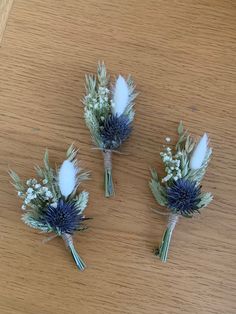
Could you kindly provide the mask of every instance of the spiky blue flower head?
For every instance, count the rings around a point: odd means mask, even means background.
[[[41,219],[42,219],[42,223],[48,224],[51,228],[52,230],[60,235],[65,234],[63,233],[72,234],[77,230],[78,230],[81,223],[84,219],[83,215],[80,214],[74,202],[66,202],[62,199],[60,199],[56,207],[49,205],[46,210]]]
[[[191,216],[194,212],[198,211],[198,206],[197,206],[200,200],[201,187],[196,184],[196,182],[188,180],[182,179],[180,179],[175,182],[174,183],[171,187],[167,188],[167,194],[168,208],[170,208],[172,212],[183,215],[184,216]]]
[[[104,146],[105,149],[107,149],[111,150],[119,148],[119,147],[129,136],[132,130],[131,124],[129,119],[127,116],[123,115],[118,116],[116,115],[110,115],[104,122],[104,124],[101,130],[101,136]]]

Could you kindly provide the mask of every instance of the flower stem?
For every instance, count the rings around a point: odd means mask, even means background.
[[[167,227],[163,235],[161,244],[159,248],[155,251],[155,255],[159,256],[162,262],[166,262],[167,260],[169,248],[173,231],[178,221],[179,216],[176,214],[170,214]]]
[[[79,270],[83,271],[84,270],[86,266],[82,259],[81,259],[74,246],[72,236],[69,234],[63,234],[62,237],[64,240],[66,245],[69,249],[74,260]]]
[[[105,150],[103,151],[104,161],[104,181],[105,195],[106,197],[110,197],[114,195],[114,188],[112,176],[112,152],[109,150]]]

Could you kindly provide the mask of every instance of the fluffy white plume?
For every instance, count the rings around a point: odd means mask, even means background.
[[[120,75],[119,74],[118,80],[117,78],[113,93],[112,113],[115,114],[117,114],[119,117],[124,112],[129,102],[129,87],[125,79]]]
[[[78,170],[74,164],[74,163],[68,160],[65,160],[61,166],[59,172],[58,178],[59,182],[59,187],[61,192],[63,196],[68,197],[73,191],[76,186],[77,182],[77,176]]]
[[[207,153],[208,147],[208,137],[206,133],[205,133],[196,145],[190,160],[190,167],[192,170],[196,170],[200,168],[201,167],[205,157]]]

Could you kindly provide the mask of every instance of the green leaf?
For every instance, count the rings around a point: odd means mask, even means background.
[[[201,208],[203,208],[209,205],[213,199],[213,195],[209,192],[205,192],[207,193],[202,193],[200,196],[200,200],[197,206],[198,206],[199,210]]]
[[[106,67],[104,62],[98,62],[97,73],[97,75],[100,86],[105,87],[107,86],[109,80],[109,76],[107,74]]]
[[[94,142],[98,147],[102,148],[102,140],[100,134],[99,124],[97,119],[95,115],[93,114],[92,110],[85,110],[84,116],[85,118],[85,122],[90,131],[92,138]]]
[[[12,183],[16,190],[20,192],[25,192],[25,187],[24,185],[17,174],[12,170],[11,170],[8,172],[13,182]]]
[[[86,191],[82,191],[77,198],[76,202],[76,206],[77,210],[81,213],[84,211],[87,206],[89,197],[89,193]]]
[[[75,149],[73,142],[68,149],[66,153],[66,156],[68,160],[73,162],[75,159],[77,155],[78,151],[79,150]]]
[[[152,177],[152,178],[149,183],[150,188],[154,196],[154,197],[159,204],[159,205],[164,206],[166,206],[167,205],[166,192],[165,188],[159,183],[157,175],[157,172],[153,169],[152,171],[151,169]]]
[[[129,75],[126,81],[128,85],[129,93],[129,97],[128,104],[124,112],[124,116],[125,114],[129,119],[130,124],[133,120],[135,115],[134,105],[134,102],[136,98],[139,94],[139,93],[135,91],[136,87],[133,80],[131,76]]]
[[[85,76],[86,86],[86,93],[91,95],[91,97],[95,98],[97,97],[96,92],[96,77],[93,75],[87,75]],[[86,106],[86,102],[84,99],[84,103]]]
[[[48,150],[46,150],[44,156],[44,165],[46,169],[46,170],[50,170],[49,161],[49,157]]]
[[[45,177],[44,172],[42,168],[40,166],[36,165],[35,168],[36,174],[42,179],[46,178]]]
[[[183,134],[184,128],[183,123],[181,120],[179,124],[177,131],[178,129],[178,134],[181,135]]]
[[[181,150],[182,146],[184,147],[184,143],[186,139],[186,137],[187,131],[184,132],[184,133],[180,135],[175,147],[177,151]]]
[[[196,181],[199,185],[204,176],[212,153],[212,148],[209,148],[207,152],[206,156],[201,167],[198,169],[194,170],[190,170],[186,177],[186,178],[190,180],[195,181]]]
[[[180,165],[181,175],[183,179],[188,173],[189,171],[189,161],[186,153],[183,149],[182,152],[181,150],[182,154],[180,158]]]
[[[9,173],[10,176],[14,182],[19,183],[21,181],[19,177],[16,172],[15,172],[12,170],[10,170]]]
[[[28,212],[22,215],[22,220],[24,223],[32,228],[41,230],[43,232],[47,232],[45,233],[51,232],[53,231],[48,224],[45,224],[41,222],[35,217],[34,216],[33,212]]]
[[[195,144],[193,141],[189,146],[187,152],[189,155],[191,153],[194,148]]]
[[[159,180],[158,177],[158,175],[156,169],[152,168],[151,170],[150,168],[152,178],[157,181]]]

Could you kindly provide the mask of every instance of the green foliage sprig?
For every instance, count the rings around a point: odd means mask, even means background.
[[[77,189],[83,181],[88,179],[89,173],[84,171],[78,166],[77,159],[77,155],[78,151],[71,145],[67,151],[65,160],[59,169],[50,167],[48,151],[44,153],[43,166],[36,166],[35,169],[38,179],[34,178],[22,181],[14,171],[9,172],[13,185],[22,201],[22,221],[32,228],[40,230],[41,232],[48,233],[54,232],[57,236],[61,236],[69,248],[78,268],[83,270],[85,266],[75,249],[73,244],[72,235],[75,231],[81,231],[87,228],[83,221],[86,219],[83,213],[88,203],[89,194],[86,190],[77,194]]]
[[[103,152],[104,160],[104,172],[105,194],[108,197],[114,195],[114,189],[112,177],[112,152],[116,151],[129,136],[132,130],[132,124],[135,115],[134,106],[134,101],[137,95],[135,91],[135,85],[130,75],[126,80],[120,75],[117,79],[114,87],[110,86],[110,78],[106,70],[105,64],[103,62],[98,64],[97,71],[97,75],[86,75],[85,79],[86,87],[86,94],[83,99],[85,123],[90,131],[93,141],[98,148]]]
[[[212,152],[212,148],[208,146],[208,138],[206,134],[203,136],[197,144],[187,130],[184,130],[183,124],[181,121],[178,127],[178,140],[174,148],[167,145],[164,147],[164,151],[160,153],[166,175],[160,179],[155,169],[151,169],[151,178],[149,185],[155,199],[159,205],[166,208],[169,215],[168,224],[161,243],[160,248],[156,250],[156,255],[158,255],[162,261],[166,262],[172,233],[179,218],[180,217],[192,218],[195,213],[199,213],[202,208],[210,204],[213,198],[212,194],[208,192],[201,192],[201,181],[205,174]],[[170,138],[167,138],[167,142],[169,142]]]

